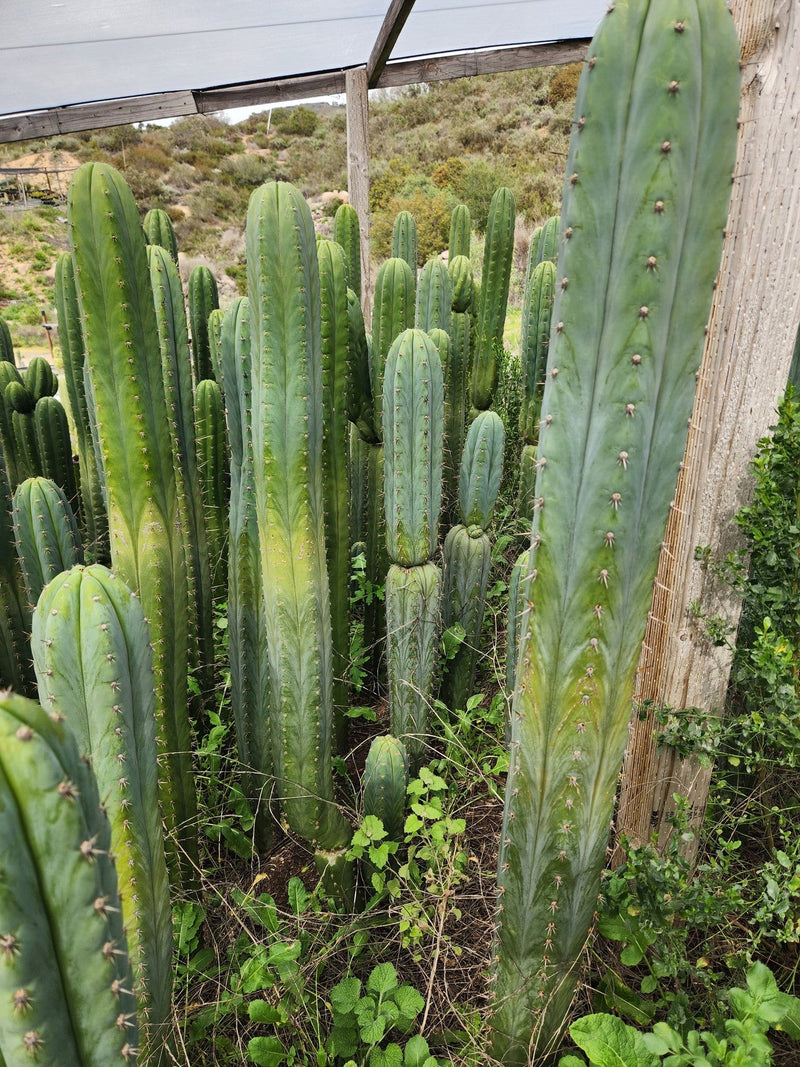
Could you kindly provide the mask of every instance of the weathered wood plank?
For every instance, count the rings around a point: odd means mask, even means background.
[[[392,0],[374,45],[366,66],[368,85],[371,89],[377,87],[378,81],[390,57],[392,50],[414,4],[414,0]]]
[[[371,330],[372,285],[370,265],[369,155],[368,98],[368,83],[366,66],[347,70],[346,82],[347,102],[347,141],[349,201],[358,214],[360,233],[362,290],[360,296],[367,330]]]

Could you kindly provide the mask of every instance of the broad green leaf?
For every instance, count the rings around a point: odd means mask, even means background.
[[[403,1059],[403,1054],[401,1049],[396,1043],[391,1043],[384,1049],[374,1049],[370,1051],[369,1067],[402,1067]]]
[[[336,1013],[345,1014],[352,1013],[361,995],[361,981],[357,977],[351,976],[340,980],[331,990],[330,995],[331,1005]]]
[[[376,1044],[382,1040],[386,1031],[386,1021],[384,1015],[379,1015],[370,1021],[360,1021],[360,1033],[362,1041],[368,1044]]]
[[[397,1021],[398,1027],[406,1031],[416,1017],[424,1009],[425,1001],[421,994],[410,985],[404,985],[395,991],[393,999],[399,1010],[400,1016]]]
[[[257,1023],[270,1024],[278,1024],[283,1022],[283,1016],[280,1011],[265,1001],[261,1000],[257,1000],[248,1003],[248,1013],[250,1020]]]
[[[611,972],[607,972],[601,981],[600,986],[605,1007],[611,1012],[615,1012],[628,1019],[636,1025],[643,1027],[649,1026],[655,1012],[655,1005],[642,997]]]
[[[579,1057],[570,1054],[561,1057],[558,1062],[558,1067],[586,1067],[586,1061]]]
[[[260,1067],[284,1067],[286,1060],[286,1053],[281,1042],[277,1037],[255,1037],[248,1042],[248,1060]]]
[[[377,965],[372,971],[367,980],[366,986],[369,991],[380,994],[385,994],[397,988],[398,984],[398,977],[396,969],[390,962]]]
[[[296,877],[292,877],[289,881],[287,888],[287,893],[290,906],[294,915],[299,916],[303,914],[307,908],[310,895],[308,891],[300,878]]]
[[[648,1050],[644,1043],[642,1034],[616,1017],[603,1013],[598,1013],[577,1020],[569,1029],[572,1039],[579,1048],[586,1053],[593,1067],[657,1067],[659,1061]]]
[[[407,1041],[404,1052],[404,1061],[405,1067],[424,1067],[425,1062],[430,1056],[430,1052],[428,1044],[423,1035],[414,1035]]]

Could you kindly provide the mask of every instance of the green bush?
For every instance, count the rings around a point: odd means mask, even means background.
[[[284,134],[307,137],[313,135],[319,125],[320,119],[316,112],[307,107],[301,105],[293,108],[276,110],[272,116],[272,124]]]

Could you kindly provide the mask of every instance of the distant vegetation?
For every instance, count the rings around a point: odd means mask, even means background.
[[[468,204],[476,230],[482,231],[493,190],[503,183],[515,192],[523,263],[530,231],[558,208],[578,71],[575,66],[536,69],[418,86],[375,96],[370,102],[370,151],[373,254],[378,262],[389,254],[393,219],[399,210],[410,209],[418,221],[421,256],[428,257],[446,247],[451,207],[459,200]],[[181,250],[189,259],[202,258],[212,266],[224,296],[244,289],[243,225],[250,192],[267,179],[286,179],[300,187],[313,206],[318,230],[327,232],[339,198],[322,199],[322,193],[346,190],[346,119],[344,106],[323,104],[264,110],[235,125],[213,116],[190,116],[165,127],[129,125],[0,147],[0,165],[9,166],[23,156],[54,154],[60,165],[103,159],[122,171],[143,213],[150,207],[165,207],[175,225]],[[0,213],[0,311],[10,323],[16,345],[41,344],[41,308],[53,319],[53,267],[57,253],[67,247],[61,207],[45,207],[26,213]]]

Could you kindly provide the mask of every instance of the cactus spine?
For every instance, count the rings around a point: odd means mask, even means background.
[[[389,707],[393,735],[404,740],[413,764],[418,762],[423,752],[428,708],[432,694],[439,627],[440,572],[431,560],[436,548],[441,497],[443,430],[443,384],[440,357],[432,340],[421,330],[406,330],[394,342],[386,362],[383,415],[384,461],[384,491],[388,553],[393,562],[386,577],[387,656],[389,680]]]
[[[119,910],[116,874],[109,855],[110,833],[90,768],[81,760],[74,740],[61,722],[47,715],[38,704],[10,694],[0,694],[0,939],[0,1057],[6,1067],[24,1067],[32,1062],[58,1063],[60,1067],[102,1067],[133,1062],[137,1045],[136,1002],[129,991],[130,977],[122,917]]]
[[[334,803],[331,769],[332,693],[332,655],[322,493],[322,384],[319,279],[315,237],[310,212],[300,193],[287,183],[268,183],[251,194],[246,232],[253,357],[253,439],[256,499],[269,656],[270,708],[273,724],[275,775],[286,819],[295,832],[333,856],[333,867],[350,837],[350,828]]]
[[[630,713],[633,684],[663,534],[684,448],[730,192],[739,99],[738,48],[732,19],[724,2],[618,0],[607,15],[590,47],[578,92],[562,207],[557,289],[542,413],[530,580],[525,595],[535,608],[526,612],[512,716],[511,755],[498,875],[501,903],[495,948],[494,1056],[507,1064],[525,1064],[552,1049],[570,1003],[596,902]]]
[[[497,380],[497,348],[502,345],[514,244],[515,204],[512,192],[503,186],[494,193],[490,206],[486,233],[484,259],[477,315],[477,341],[473,360],[471,380],[471,398],[473,407],[479,411],[489,409]]]
[[[83,165],[72,178],[69,199],[70,237],[83,320],[87,365],[91,383],[97,439],[104,471],[114,572],[140,596],[153,642],[157,700],[157,722],[164,763],[161,800],[169,831],[178,829],[185,854],[184,874],[190,876],[192,861],[197,852],[194,819],[196,810],[187,709],[187,577],[154,307],[144,236],[133,197],[120,175],[107,164]]]
[[[158,794],[152,655],[148,629],[140,603],[123,582],[99,564],[87,568],[77,567],[58,575],[44,590],[33,616],[32,646],[41,704],[65,720],[77,741],[79,752],[90,761],[111,827],[111,850],[115,858],[135,994],[139,1004],[144,1046],[139,1062],[151,1065],[169,1062],[161,1050],[171,1018],[172,966],[172,931],[170,899]]]

